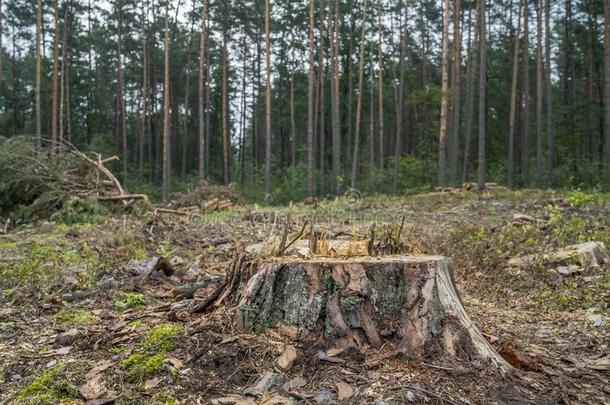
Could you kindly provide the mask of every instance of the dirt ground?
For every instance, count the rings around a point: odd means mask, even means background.
[[[342,198],[309,205],[295,204],[285,207],[242,206],[236,209],[195,216],[154,213],[96,218],[92,223],[71,225],[51,223],[21,225],[0,236],[0,403],[237,404],[331,403],[364,404],[424,403],[473,404],[598,404],[610,403],[610,264],[560,273],[557,265],[543,262],[520,268],[507,265],[510,258],[535,253],[545,253],[570,244],[594,240],[610,245],[610,204],[607,199],[548,192],[499,190],[480,193],[466,191],[438,193],[402,198]],[[457,286],[471,319],[503,356],[517,367],[506,374],[479,362],[449,362],[431,358],[418,363],[396,356],[390,341],[380,349],[320,358],[317,345],[297,341],[279,327],[264,334],[239,334],[233,329],[230,312],[221,309],[209,314],[194,313],[190,310],[222,284],[225,270],[234,256],[246,246],[282,234],[288,226],[290,236],[297,234],[306,220],[330,238],[362,240],[374,227],[379,239],[396,233],[402,221],[398,246],[400,253],[445,255],[453,258]],[[297,354],[288,370],[281,370],[275,362],[291,345]],[[274,384],[263,392],[247,391],[270,371]]]

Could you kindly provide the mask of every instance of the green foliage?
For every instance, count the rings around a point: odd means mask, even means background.
[[[162,323],[152,328],[138,347],[138,353],[131,356],[121,362],[121,366],[126,372],[126,376],[129,381],[136,382],[141,382],[150,378],[164,370],[165,366],[166,355],[174,346],[176,337],[185,332],[184,329],[177,325],[166,323]]]
[[[126,372],[127,380],[133,382],[142,382],[149,379],[163,370],[166,357],[166,355],[161,353],[161,354],[152,355],[142,354],[134,354],[121,362],[121,366]]]
[[[301,164],[295,167],[289,167],[285,169],[281,175],[274,177],[274,187],[271,200],[277,204],[285,204],[294,201],[303,201],[308,195],[308,173],[306,165]]]
[[[141,309],[147,305],[147,301],[146,297],[142,294],[136,293],[129,293],[121,292],[122,299],[118,300],[114,303],[116,307],[124,310],[127,309]]]
[[[92,324],[101,321],[99,317],[89,312],[84,310],[72,309],[62,309],[54,316],[54,321],[57,326],[67,327],[80,326],[84,326]]]
[[[3,279],[5,288],[20,285],[24,285],[32,288],[49,286],[63,277],[67,271],[74,272],[80,289],[88,289],[95,281],[96,276],[102,265],[98,252],[92,249],[85,243],[76,249],[56,234],[38,236],[32,241],[24,241],[18,245],[13,243],[6,246],[13,248],[17,254],[25,256],[24,260],[13,262],[0,262],[0,275]]]
[[[595,197],[593,195],[583,192],[579,190],[576,190],[568,192],[567,197],[569,203],[574,207],[579,208],[589,204],[595,201]]]
[[[74,186],[66,183],[62,177],[65,172],[75,168],[74,162],[63,157],[53,157],[48,153],[38,153],[31,140],[23,137],[16,137],[7,139],[0,138],[0,216],[7,216],[16,221],[48,218],[68,223],[89,222],[93,216],[106,212],[96,199],[68,198],[69,192]]]
[[[58,377],[65,371],[66,367],[65,363],[60,363],[45,371],[41,376],[37,378],[20,392],[18,398],[19,403],[32,404],[54,404],[61,400],[76,399],[78,391],[76,387],[66,380]]]

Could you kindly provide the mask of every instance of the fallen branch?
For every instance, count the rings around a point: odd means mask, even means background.
[[[144,194],[127,194],[123,195],[103,196],[99,196],[95,197],[99,200],[104,201],[114,201],[135,200],[141,200],[148,201],[148,196]]]

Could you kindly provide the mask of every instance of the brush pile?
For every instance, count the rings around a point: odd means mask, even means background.
[[[91,157],[69,145],[62,145],[61,150],[54,153],[50,150],[37,151],[33,141],[19,136],[7,139],[0,138],[0,217],[8,218],[16,222],[25,219],[54,219],[58,217],[67,222],[76,221],[87,215],[104,213],[108,207],[101,202],[120,202],[122,207],[129,207],[136,201],[147,201],[147,195],[130,194],[105,165],[118,160],[116,156],[104,159],[99,155]]]

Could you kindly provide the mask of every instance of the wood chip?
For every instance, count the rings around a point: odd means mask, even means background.
[[[337,392],[338,400],[340,401],[345,400],[353,396],[355,391],[353,387],[350,385],[344,382],[336,382],[335,384]]]
[[[86,383],[79,388],[79,393],[87,400],[93,400],[99,398],[106,393],[107,389],[104,381],[102,376],[98,374],[92,378]]]
[[[297,352],[293,345],[288,345],[284,350],[281,356],[277,360],[277,365],[280,369],[284,371],[288,371],[292,366],[297,357]]]

